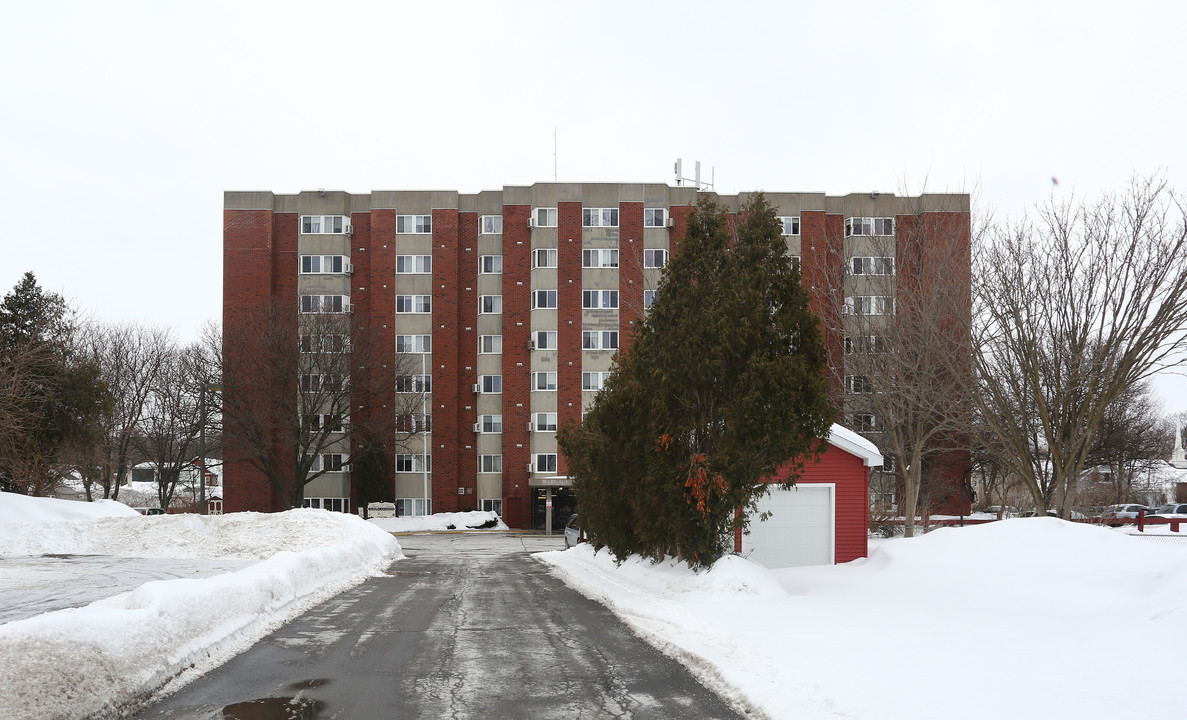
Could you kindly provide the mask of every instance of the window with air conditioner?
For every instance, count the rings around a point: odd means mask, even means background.
[[[499,413],[498,415],[480,415],[478,423],[480,433],[486,434],[502,432],[502,417]]]
[[[534,467],[533,471],[539,473],[555,473],[557,470],[557,453],[538,453],[534,455]]]
[[[478,384],[481,393],[488,394],[498,394],[502,392],[502,375],[480,375]]]
[[[537,331],[532,334],[535,349],[540,350],[553,350],[557,349],[557,331]]]
[[[557,413],[553,412],[541,412],[533,414],[534,426],[535,431],[542,432],[555,432],[557,429]]]
[[[537,227],[557,227],[557,208],[536,208],[533,216]]]

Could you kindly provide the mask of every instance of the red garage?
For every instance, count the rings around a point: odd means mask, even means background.
[[[757,512],[747,535],[737,534],[734,549],[769,568],[776,568],[844,562],[867,556],[869,468],[882,466],[882,456],[873,444],[850,430],[833,424],[826,448],[817,462],[806,464],[796,485],[789,488],[774,486],[760,499]],[[789,468],[785,467],[769,479],[774,484],[786,479]],[[758,521],[757,514],[770,513],[768,520]]]

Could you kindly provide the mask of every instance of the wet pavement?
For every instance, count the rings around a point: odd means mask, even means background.
[[[446,718],[496,720],[507,718],[736,718],[741,717],[691,677],[685,668],[639,639],[603,607],[568,588],[529,553],[564,547],[561,539],[493,533],[401,536],[407,559],[394,563],[384,577],[374,578],[303,615],[221,667],[135,717],[156,719],[323,720],[355,718]]]

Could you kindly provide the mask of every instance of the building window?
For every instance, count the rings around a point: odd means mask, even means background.
[[[411,413],[396,416],[396,431],[402,433],[427,433],[432,431],[432,424],[431,415],[420,413]]]
[[[553,350],[557,349],[557,331],[537,331],[533,333],[533,343],[534,349],[541,350]]]
[[[432,232],[431,215],[398,215],[396,231],[399,234],[428,234]]]
[[[301,255],[300,260],[300,274],[342,274],[349,265],[348,257],[340,255]]]
[[[430,274],[432,270],[432,255],[400,255],[396,257],[396,274]]]
[[[654,303],[656,295],[656,290],[645,290],[643,294],[643,298],[644,308],[646,310],[650,309]]]
[[[557,249],[546,248],[535,250],[533,254],[533,268],[557,268]]]
[[[881,432],[882,428],[876,416],[868,413],[854,413],[850,419],[850,427],[857,432],[864,432],[868,433]]]
[[[431,472],[432,462],[431,455],[419,454],[397,454],[395,457],[395,472],[418,472],[416,473]]]
[[[847,393],[854,394],[868,394],[873,392],[873,386],[871,380],[867,376],[861,375],[850,375],[845,377],[845,388]]]
[[[619,223],[619,208],[584,208],[582,212],[583,227],[618,227]]]
[[[539,453],[534,455],[534,472],[541,473],[555,473],[557,470],[557,453]]]
[[[479,354],[500,354],[502,351],[502,335],[481,335],[479,338]]]
[[[339,354],[350,352],[350,336],[342,334],[301,334],[299,338],[299,352],[306,353]]]
[[[536,208],[533,215],[536,227],[557,227],[557,208]]]
[[[431,296],[427,295],[400,295],[396,297],[396,313],[427,313],[431,312]]]
[[[484,215],[480,217],[480,225],[479,234],[502,234],[502,215]]]
[[[610,372],[582,372],[582,389],[585,391],[599,391],[603,389],[606,381],[609,376]]]
[[[619,251],[616,249],[585,249],[583,252],[583,268],[615,268],[619,267]]]
[[[791,255],[790,258],[790,263],[793,268],[798,271],[802,271],[802,261],[801,256],[797,255]]]
[[[431,499],[417,498],[397,498],[395,502],[397,516],[423,516],[432,514],[431,507]]]
[[[667,210],[664,208],[644,208],[644,227],[650,227],[657,228],[666,226],[666,220]]]
[[[532,309],[557,309],[557,290],[538,290],[532,292]]]
[[[339,234],[344,233],[349,225],[345,216],[335,215],[312,215],[301,217],[301,234]]]
[[[349,385],[347,376],[341,375],[312,373],[314,374],[300,374],[299,379],[299,388],[302,393],[317,393],[321,392],[334,393],[346,389]]]
[[[483,473],[502,473],[502,454],[487,454],[478,456],[478,472]]]
[[[344,455],[339,453],[329,453],[325,454],[320,454],[313,457],[309,472],[313,473],[325,471],[330,472],[338,472],[342,471],[347,462]]]
[[[796,236],[800,235],[800,218],[797,216],[781,216],[777,218],[781,225],[781,235],[786,236]]]
[[[500,516],[502,513],[502,502],[501,498],[487,498],[479,500],[479,510],[486,512],[493,512]]]
[[[662,268],[666,266],[667,262],[668,254],[666,250],[652,249],[644,249],[644,268]]]
[[[618,349],[618,331],[583,331],[582,336],[582,347],[586,350],[597,350]]]
[[[557,390],[557,372],[533,372],[533,380],[532,389],[539,391],[553,391]]]
[[[349,498],[318,498],[304,498],[302,501],[302,508],[319,509],[334,512],[350,513]]]
[[[883,353],[887,351],[887,347],[886,338],[882,336],[856,336],[854,337],[846,337],[844,341],[844,346],[845,354],[872,354]]]
[[[557,413],[553,412],[542,412],[538,413],[534,413],[534,430],[540,432],[555,432],[557,429]]]
[[[502,379],[501,375],[479,375],[479,388],[481,393],[486,394],[500,394],[502,391]]]
[[[894,217],[852,217],[845,220],[845,236],[894,236]]]
[[[502,295],[483,295],[479,297],[479,314],[502,314]]]
[[[853,257],[850,263],[852,274],[857,275],[894,275],[894,257]]]
[[[890,296],[850,296],[845,298],[843,310],[843,314],[866,315],[872,316],[894,314],[894,298]]]
[[[485,255],[480,257],[479,270],[479,274],[501,274],[503,271],[503,255]]]
[[[431,393],[431,375],[425,375],[402,375],[396,377],[396,383],[395,392],[400,393]]]
[[[406,353],[431,353],[431,335],[395,335],[396,352],[401,354]]]
[[[306,426],[307,431],[318,432],[324,431],[332,433],[339,433],[344,432],[349,423],[349,417],[346,417],[333,414],[314,414],[309,416]]]
[[[304,314],[331,313],[342,313],[350,310],[349,296],[339,295],[301,295],[300,300],[300,312]]]
[[[477,424],[479,428],[479,432],[485,434],[502,432],[502,417],[499,413],[498,415],[480,415],[479,420]]]
[[[619,307],[618,294],[618,290],[585,290],[582,295],[584,309],[616,309]]]

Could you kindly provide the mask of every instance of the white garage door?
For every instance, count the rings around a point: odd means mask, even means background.
[[[749,534],[743,536],[743,554],[769,568],[830,564],[834,563],[834,484],[803,484],[786,489],[772,487],[758,503],[758,513],[770,512],[771,516],[765,521],[752,520]]]

